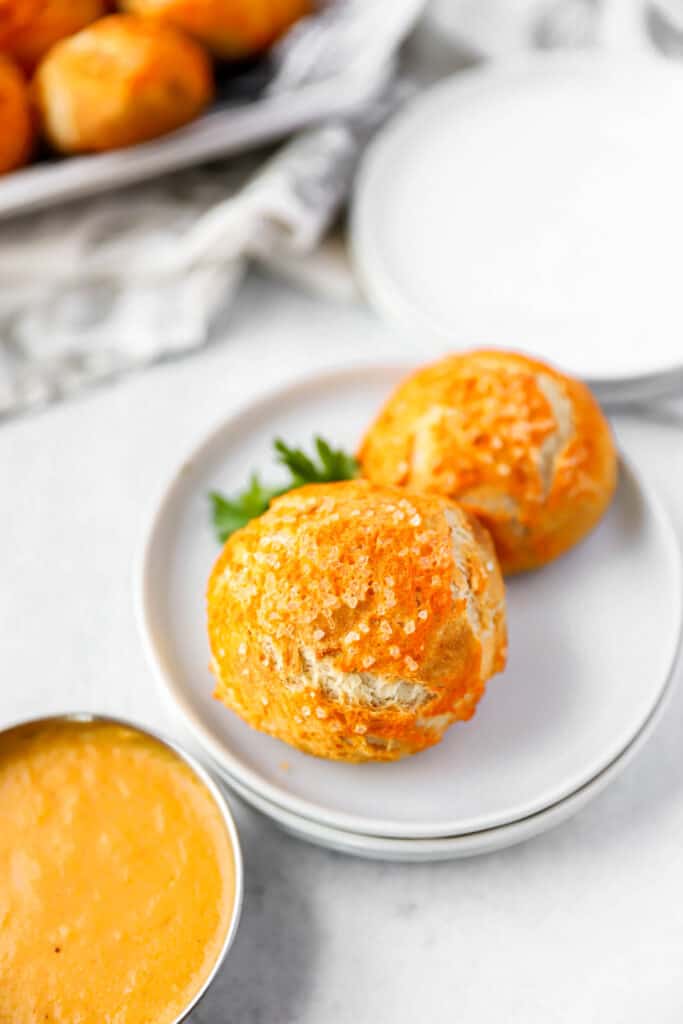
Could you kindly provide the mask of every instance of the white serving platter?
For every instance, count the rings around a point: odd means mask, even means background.
[[[657,706],[670,675],[679,640],[681,620],[681,570],[676,535],[653,493],[628,463],[622,461],[620,485],[608,514],[589,538],[562,559],[541,571],[513,579],[508,586],[510,657],[506,672],[492,680],[472,722],[456,724],[436,748],[394,764],[349,765],[312,758],[252,729],[213,698],[205,621],[204,592],[210,568],[219,550],[209,524],[207,493],[216,487],[231,492],[242,487],[252,469],[267,470],[271,462],[271,442],[276,435],[307,446],[315,432],[351,448],[406,367],[384,366],[334,372],[309,379],[252,404],[213,431],[182,463],[157,503],[137,570],[138,619],[151,664],[177,710],[221,770],[259,796],[289,812],[334,828],[383,837],[428,839],[457,836],[518,822],[553,806],[584,787],[624,753]]]

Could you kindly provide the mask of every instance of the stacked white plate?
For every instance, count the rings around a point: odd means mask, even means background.
[[[313,842],[363,856],[400,860],[446,859],[492,850],[529,838],[572,815],[624,768],[650,735],[664,710],[678,648],[681,623],[681,571],[675,534],[653,493],[626,460],[622,460],[619,490],[605,519],[586,541],[555,564],[508,582],[510,654],[507,670],[492,680],[472,722],[456,724],[436,748],[397,763],[352,765],[314,759],[252,729],[213,698],[203,598],[208,575],[219,549],[209,524],[207,493],[215,488],[231,493],[242,488],[251,470],[271,466],[273,437],[308,446],[315,432],[353,449],[370,419],[407,368],[386,366],[318,376],[264,399],[218,427],[183,463],[161,498],[148,533],[138,573],[138,612],[147,651],[161,684],[227,784],[249,803],[290,831]]]
[[[680,201],[683,159],[678,127],[683,117],[683,68],[678,61],[631,56],[624,60],[605,53],[562,53],[516,59],[459,73],[419,95],[380,132],[363,161],[356,188],[351,235],[355,267],[369,302],[400,329],[427,340],[434,350],[487,346],[521,348],[590,381],[603,398],[622,399],[683,392],[679,266],[683,236],[683,205]]]

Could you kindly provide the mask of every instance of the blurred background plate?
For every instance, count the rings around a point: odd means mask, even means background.
[[[554,53],[461,73],[419,96],[382,131],[369,150],[357,183],[352,224],[353,258],[368,300],[406,332],[418,333],[434,350],[481,346],[510,347],[539,356],[588,381],[611,400],[662,393],[683,387],[683,312],[680,301],[680,266],[683,255],[683,152],[678,129],[683,119],[683,68],[662,58],[635,56],[623,61],[609,54]]]
[[[219,549],[209,524],[209,490],[239,490],[255,468],[269,474],[274,436],[307,447],[316,432],[353,451],[365,427],[406,368],[386,366],[341,371],[314,377],[257,402],[220,426],[184,462],[159,501],[138,569],[138,614],[147,652],[162,685],[187,724],[223,771],[267,800],[291,812],[333,827],[369,835],[424,838],[459,835],[515,822],[559,802],[598,775],[628,747],[658,703],[673,665],[681,623],[681,576],[677,542],[667,518],[652,493],[627,464],[622,464],[620,485],[608,514],[588,539],[553,565],[507,582],[511,656],[505,673],[492,679],[472,721],[455,725],[435,748],[393,764],[346,764],[312,758],[250,727],[213,698],[204,604],[206,581]]]

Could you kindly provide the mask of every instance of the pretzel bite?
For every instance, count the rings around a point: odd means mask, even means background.
[[[365,476],[376,483],[399,485],[452,497],[477,516],[491,532],[504,573],[514,573],[543,565],[570,549],[596,525],[612,499],[617,475],[617,456],[608,423],[587,387],[543,363],[509,352],[478,351],[452,356],[417,371],[396,389],[367,433],[358,455]]]
[[[26,163],[30,155],[33,143],[34,134],[28,87],[20,71],[10,59],[0,55],[0,174],[17,168]]]
[[[203,44],[217,57],[227,59],[244,58],[264,51],[289,29],[294,22],[311,11],[311,0],[121,0],[120,7],[133,13],[161,18],[174,24],[192,35]]]
[[[27,72],[31,72],[54,43],[77,32],[105,14],[107,9],[106,0],[0,0],[0,51],[10,53]]]
[[[267,512],[230,537],[212,572],[208,587],[208,626],[217,697],[252,726],[313,755],[345,761],[391,761],[438,743],[450,723],[471,718],[489,678],[504,667],[507,650],[503,582],[490,538],[477,521],[447,499],[354,481],[306,486],[276,499]]]
[[[177,128],[196,117],[210,101],[213,93],[212,74],[209,60],[199,45],[171,26],[129,15],[111,15],[56,45],[40,65],[35,77],[35,95],[45,134],[54,147],[65,153],[109,150],[142,142]]]

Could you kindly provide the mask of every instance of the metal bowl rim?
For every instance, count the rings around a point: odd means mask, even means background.
[[[9,732],[27,726],[37,726],[57,722],[96,722],[122,726],[149,737],[176,754],[193,772],[209,792],[220,812],[228,833],[232,850],[234,866],[234,897],[231,919],[222,947],[210,972],[199,990],[194,994],[186,1007],[172,1020],[171,1024],[182,1024],[196,1008],[213,983],[225,960],[234,940],[240,921],[244,898],[244,876],[242,850],[236,825],[227,799],[212,772],[175,740],[150,726],[140,724],[132,720],[104,713],[88,711],[68,711],[24,718],[13,722],[0,728],[0,740]]]

